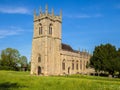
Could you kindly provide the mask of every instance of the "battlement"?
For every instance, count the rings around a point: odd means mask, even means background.
[[[62,11],[60,9],[60,15],[54,15],[54,9],[52,7],[52,12],[50,12],[52,13],[48,12],[48,6],[46,4],[45,8],[45,12],[42,12],[42,8],[40,6],[39,15],[36,15],[36,10],[34,10],[34,22],[40,20],[45,19],[43,18],[47,18],[51,20],[56,21],[62,22]]]

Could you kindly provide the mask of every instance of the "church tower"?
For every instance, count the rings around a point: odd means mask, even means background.
[[[48,12],[48,7],[46,4],[45,11],[46,12],[42,12],[42,8],[40,8],[39,13],[39,15],[36,14],[36,11],[34,11],[34,31],[32,43],[32,48],[31,65],[31,74],[34,75],[59,75],[60,73],[60,57],[61,41],[61,31],[62,15],[61,11],[59,17],[58,15],[54,15],[54,11],[53,8],[51,13]]]

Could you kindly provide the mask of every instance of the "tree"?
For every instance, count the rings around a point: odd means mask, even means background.
[[[0,59],[0,69],[1,67],[1,57]]]
[[[27,70],[30,71],[31,66],[31,62],[29,62],[27,66],[28,67]]]
[[[26,56],[21,56],[20,59],[19,63],[20,61],[20,66],[22,67],[26,65],[27,65],[27,57]]]
[[[7,70],[20,70],[22,68],[26,71],[28,67],[27,59],[26,56],[21,56],[18,50],[11,48],[7,48],[3,50],[2,51],[0,57],[0,69]]]
[[[20,66],[23,71],[26,71],[27,69],[27,57],[25,56],[21,56],[19,62]]]
[[[120,47],[117,52],[117,56],[115,60],[116,60],[115,66],[115,70],[119,72],[119,78],[120,76]]]
[[[95,49],[93,53],[93,55],[90,60],[90,65],[94,68],[95,68],[96,71],[105,71],[109,72],[109,74],[113,75],[113,74],[115,70],[115,62],[116,54],[116,50],[115,46],[110,45],[112,44],[108,44],[102,45],[102,44],[99,46],[95,47]]]
[[[1,55],[1,65],[2,69],[6,69],[17,70],[19,69],[18,64],[18,62],[20,58],[20,54],[18,50],[10,48],[6,48],[5,50],[2,50]]]

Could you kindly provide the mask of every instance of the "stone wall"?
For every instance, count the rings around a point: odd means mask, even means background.
[[[65,62],[65,70],[62,69],[62,64],[61,67],[61,74],[72,74],[82,73],[84,73],[82,74],[87,73],[86,71],[87,71],[86,65],[88,61],[89,64],[90,55],[86,52],[78,52],[78,53],[67,51],[61,50],[60,54],[61,56],[61,63]],[[69,73],[68,73],[68,69],[69,69]]]

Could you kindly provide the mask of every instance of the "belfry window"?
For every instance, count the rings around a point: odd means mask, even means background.
[[[42,24],[40,24],[39,29],[39,34],[40,36],[43,32],[42,31]]]
[[[43,34],[42,33],[42,27],[39,27],[39,35]]]
[[[49,34],[52,35],[52,24],[50,24],[49,29]]]

